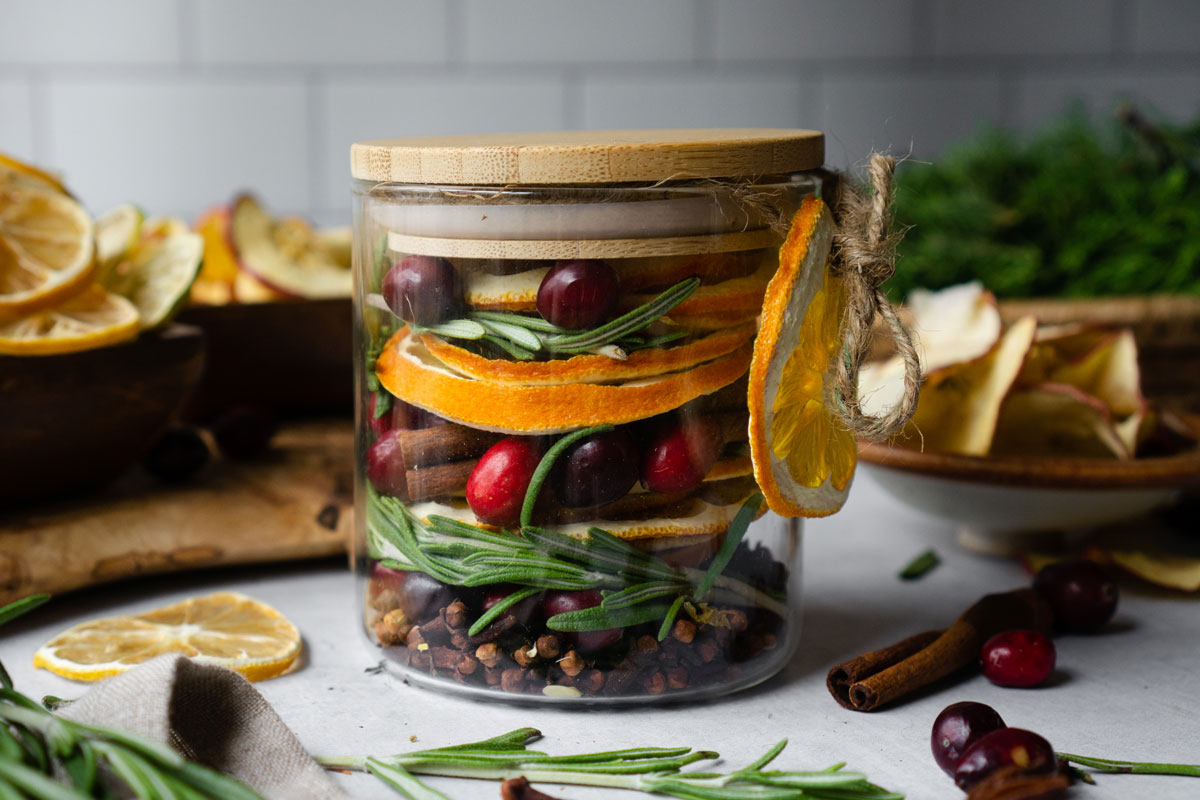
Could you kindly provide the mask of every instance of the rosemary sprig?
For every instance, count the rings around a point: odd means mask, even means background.
[[[184,800],[263,800],[256,792],[238,781],[190,761],[170,747],[126,731],[61,718],[14,689],[6,671],[0,666],[4,686],[0,690],[0,799],[33,798],[40,800],[86,800],[93,797],[112,797],[115,790],[126,789],[138,798],[178,798]],[[0,608],[0,626],[49,600],[49,595],[33,595]]]
[[[683,772],[690,764],[719,758],[719,753],[683,747],[648,747],[555,757],[527,747],[542,736],[536,729],[524,728],[480,742],[381,757],[318,757],[318,762],[330,769],[371,771],[406,797],[429,800],[446,796],[421,784],[416,774],[492,780],[523,776],[531,781],[621,789],[678,797],[687,800],[802,800],[902,800],[904,796],[871,784],[862,773],[844,770],[841,763],[821,771],[789,771],[765,769],[785,750],[787,739],[781,741],[752,763],[731,773]]]
[[[1059,752],[1058,757],[1101,773],[1118,774],[1166,775],[1196,777],[1200,777],[1200,764],[1186,764],[1128,761],[1104,759]]]
[[[932,549],[928,549],[915,557],[897,576],[902,580],[911,581],[923,577],[940,564],[940,559],[936,551]]]

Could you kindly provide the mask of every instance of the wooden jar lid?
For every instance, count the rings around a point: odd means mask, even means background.
[[[494,185],[601,184],[706,178],[748,178],[810,170],[823,166],[825,144],[821,132],[799,129],[745,129],[681,129],[547,132],[543,133],[467,135],[370,140],[354,144],[351,149],[352,176],[365,181],[419,184]]]

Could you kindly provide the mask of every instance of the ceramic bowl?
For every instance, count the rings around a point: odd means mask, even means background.
[[[1200,487],[1200,445],[1170,456],[1141,458],[1128,461],[1029,457],[975,457],[924,452],[872,442],[860,446],[860,459],[880,485],[900,501],[920,511],[949,520],[957,526],[960,543],[972,549],[999,554],[1014,552],[1045,543],[1047,539],[1080,536],[1091,530],[1134,518],[1174,501],[1184,488]]]

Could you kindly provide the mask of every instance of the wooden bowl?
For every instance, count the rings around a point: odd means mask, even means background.
[[[1047,533],[1072,535],[1135,517],[1174,501],[1183,489],[1200,486],[1200,446],[1193,442],[1189,448],[1169,456],[1121,460],[1006,456],[980,457],[925,452],[877,443],[860,443],[860,458],[873,478],[902,503],[956,524],[961,544],[977,550],[1000,553],[1035,546]],[[1186,420],[1194,432],[1200,431],[1196,418]]]
[[[196,306],[183,310],[178,319],[203,330],[207,338],[207,364],[199,387],[188,404],[187,417],[204,422],[235,406],[252,405],[281,416],[305,416],[330,414],[353,415],[353,312],[350,298],[333,299],[218,306]]]
[[[0,505],[13,505],[104,486],[143,455],[179,409],[201,374],[204,358],[204,333],[193,327],[174,324],[160,332],[144,334],[132,342],[87,351],[51,356],[0,356]]]

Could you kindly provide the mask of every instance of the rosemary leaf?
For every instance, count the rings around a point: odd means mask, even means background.
[[[1104,759],[1059,752],[1058,757],[1101,773],[1122,774],[1143,774],[1200,777],[1200,764],[1188,764],[1145,762],[1138,762]]]
[[[391,411],[393,403],[391,393],[387,391],[377,391],[375,393],[375,404],[373,418],[377,420],[385,416]]]
[[[524,326],[490,320],[482,320],[474,323],[481,326],[485,331],[494,335],[508,340],[519,347],[534,353],[542,350],[543,346],[542,340],[533,332]]]
[[[614,611],[634,606],[649,600],[672,594],[679,594],[681,587],[677,583],[658,581],[653,581],[633,585],[620,591],[608,594],[603,599],[601,605],[605,610]],[[675,608],[674,602],[671,607]]]
[[[0,607],[0,626],[11,621],[47,602],[50,598],[49,594],[42,593],[29,596]]]
[[[367,758],[364,763],[367,770],[387,785],[409,800],[451,800],[446,795],[431,788],[422,783],[406,770],[399,766],[386,764],[374,758]]]
[[[927,574],[940,564],[940,558],[933,549],[928,549],[908,563],[899,574],[900,579],[908,581],[919,579]]]
[[[474,340],[481,339],[488,331],[478,322],[468,319],[459,319],[445,322],[432,326],[418,326],[413,323],[410,327],[414,333],[432,333],[447,338]]]
[[[526,361],[535,359],[535,353],[509,341],[503,337],[491,334],[487,334],[482,337],[482,340],[491,344],[518,360]]]
[[[613,429],[613,425],[601,425],[578,430],[560,438],[543,456],[533,474],[526,492],[520,515],[520,523],[523,528],[531,525],[533,512],[538,496],[558,457],[569,447],[581,439],[596,433],[606,432]]]
[[[670,633],[676,618],[686,599],[686,595],[679,595],[671,605],[664,618],[657,634],[658,641],[664,641]]]
[[[701,279],[694,277],[685,280],[668,289],[649,302],[605,324],[586,332],[545,338],[544,345],[553,352],[578,352],[612,342],[643,329],[659,319],[681,303],[699,287]]]
[[[611,610],[600,606],[555,615],[546,620],[547,627],[553,630],[568,632],[578,632],[627,627],[661,619],[669,610],[670,604],[644,604],[631,607]]]
[[[534,331],[556,334],[568,334],[572,332],[568,329],[562,328],[551,323],[538,316],[528,316],[514,313],[504,312],[475,311],[468,314],[468,318],[480,322],[495,322],[524,327]]]
[[[531,587],[515,591],[483,613],[471,626],[468,631],[468,636],[474,637],[489,626],[493,621],[505,613],[516,604],[540,592],[538,588]]]
[[[733,519],[720,549],[705,572],[704,576],[696,590],[695,595],[698,600],[704,600],[711,588],[728,564],[745,535],[759,508],[764,499],[762,494],[757,492],[746,500]]]

